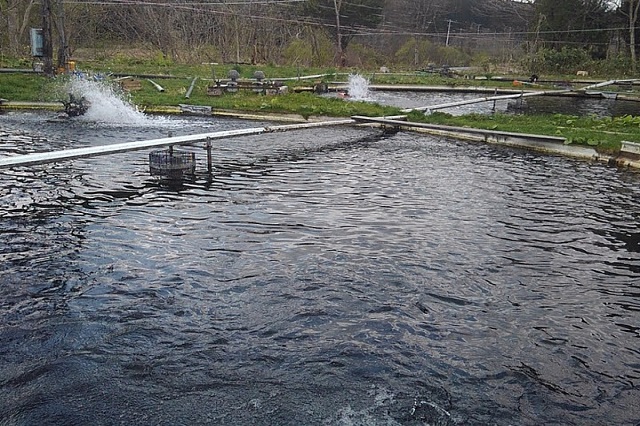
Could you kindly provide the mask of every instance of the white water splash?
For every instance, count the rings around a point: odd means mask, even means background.
[[[360,100],[370,100],[371,98],[369,87],[369,80],[362,76],[358,74],[350,74],[348,82],[348,92],[350,99],[359,101]]]
[[[103,81],[96,81],[85,79],[72,79],[65,84],[66,96],[71,93],[77,98],[84,97],[90,104],[89,108],[86,113],[78,118],[79,120],[124,126],[128,125],[133,126],[148,125],[152,120],[130,102],[126,99],[126,94],[116,90],[110,83]]]

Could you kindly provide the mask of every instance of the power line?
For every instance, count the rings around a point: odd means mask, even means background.
[[[283,4],[300,3],[307,0],[239,0],[219,2],[188,1],[178,2],[170,0],[162,2],[155,0],[146,1],[144,0],[63,0],[63,4],[77,4],[96,5],[111,6],[115,5],[132,6],[159,6],[163,7],[180,6],[241,6],[252,5],[275,4]]]
[[[137,6],[168,7],[174,10],[189,12],[207,13],[225,16],[236,16],[240,13],[242,17],[254,20],[262,20],[287,24],[295,24],[305,26],[319,26],[329,28],[336,28],[335,24],[311,17],[297,19],[264,15],[248,14],[246,12],[235,12],[231,10],[217,10],[221,6],[285,5],[304,2],[306,0],[241,0],[210,2],[197,1],[155,0],[61,0],[65,4],[80,4],[110,6]],[[451,32],[448,27],[446,33],[436,32],[407,31],[394,25],[384,24],[377,28],[373,28],[360,25],[342,27],[352,36],[412,36],[443,37],[448,33],[450,37],[475,36],[499,36],[526,37],[536,35],[557,35],[577,33],[592,33],[622,31],[628,31],[627,27],[618,27],[583,29],[550,30],[544,31],[520,31],[486,32],[479,33],[475,32]],[[343,3],[352,5],[361,6],[355,3]],[[550,42],[563,42],[561,41],[546,41]]]

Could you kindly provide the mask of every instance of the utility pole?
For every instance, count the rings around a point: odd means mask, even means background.
[[[53,54],[52,31],[51,18],[52,14],[51,7],[51,0],[41,0],[42,7],[41,11],[42,17],[42,27],[43,43],[42,47],[43,61],[43,71],[45,75],[51,77],[54,75],[53,64]]]
[[[336,31],[337,35],[336,40],[336,48],[337,64],[340,66],[344,66],[344,53],[342,47],[342,33],[341,28],[340,13],[342,2],[342,0],[334,0],[334,7],[336,19]]]
[[[448,27],[446,41],[446,46],[449,46],[450,35],[451,27],[451,23],[453,22],[450,18],[448,21]]]

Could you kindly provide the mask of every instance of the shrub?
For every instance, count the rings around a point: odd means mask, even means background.
[[[541,49],[525,58],[525,66],[532,72],[539,73],[574,74],[579,69],[590,70],[593,62],[587,50],[579,48],[562,47],[560,50],[552,49]]]
[[[320,32],[313,32],[306,37],[293,39],[284,50],[282,54],[282,59],[284,63],[308,67],[315,66],[325,66],[333,63],[334,48],[332,43],[325,35]]]
[[[362,68],[375,69],[388,62],[386,57],[378,51],[372,48],[356,43],[350,43],[347,52],[347,61],[350,65],[357,66]]]
[[[457,47],[437,45],[427,40],[417,40],[413,38],[407,41],[395,54],[396,60],[402,64],[407,66],[424,67],[430,63],[438,65],[453,65],[458,66],[470,64],[470,56]]]

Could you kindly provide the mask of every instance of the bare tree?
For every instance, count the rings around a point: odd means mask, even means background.
[[[344,65],[345,61],[344,51],[354,36],[360,32],[375,29],[382,21],[382,16],[385,0],[307,0],[305,14],[310,18],[322,24],[335,41],[336,51],[335,59],[338,66]]]
[[[347,56],[346,49],[355,38],[376,61],[392,57],[402,48],[413,42],[413,54],[402,56],[417,65],[429,57],[425,46],[430,43],[443,44],[449,20],[454,21],[455,46],[471,49],[491,49],[500,35],[489,36],[490,32],[504,32],[525,33],[529,26],[534,27],[538,18],[532,11],[541,4],[565,5],[569,0],[308,0],[301,2],[265,2],[257,0],[183,0],[98,2],[91,0],[0,0],[0,20],[10,25],[0,25],[0,41],[6,53],[18,55],[23,50],[29,25],[39,26],[42,19],[37,12],[39,4],[64,5],[66,10],[52,13],[69,18],[66,26],[50,21],[57,35],[53,42],[61,45],[59,63],[64,64],[75,47],[124,46],[138,47],[138,52],[153,54],[160,52],[166,57],[181,62],[191,62],[203,59],[224,62],[276,63],[286,54],[290,61],[301,55],[292,52],[307,48],[306,63],[319,61],[326,65],[332,56],[335,64],[344,66]],[[594,26],[597,6],[607,0],[570,0],[572,5],[578,2],[586,8],[573,7],[567,12],[573,20],[572,27],[581,30],[607,26]],[[637,25],[639,0],[624,0],[620,8],[629,13],[629,27]],[[586,46],[603,45],[601,40],[595,41],[582,37]],[[62,42],[65,35],[72,43]],[[515,46],[514,41],[509,41],[509,47]],[[482,38],[480,28],[487,34]],[[561,36],[567,31],[557,31]]]
[[[626,12],[623,8],[622,13],[626,15],[628,19],[630,53],[633,73],[635,74],[637,67],[636,42],[636,24],[638,20],[640,7],[640,0],[626,0]]]
[[[60,0],[57,0],[57,15],[54,24],[58,34],[59,38],[57,65],[59,69],[63,68],[67,70],[70,56],[70,50],[66,34],[65,25],[66,27],[65,18],[65,9]]]
[[[533,19],[534,10],[531,2],[522,2],[510,0],[484,0],[480,1],[472,2],[470,9],[476,19],[481,18],[486,21],[484,25],[497,29],[510,27],[526,28]]]
[[[0,2],[0,20],[6,22],[6,27],[0,24],[0,36],[7,40],[1,44],[6,45],[9,54],[16,55],[21,53],[21,46],[25,44],[22,41],[26,38],[27,29],[33,21],[32,13],[38,1],[34,0],[5,0]],[[6,30],[5,35],[2,30],[3,26]]]

